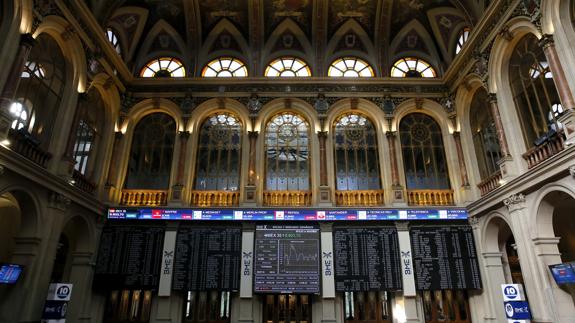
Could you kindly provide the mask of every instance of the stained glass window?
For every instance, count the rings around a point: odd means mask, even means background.
[[[166,114],[162,113],[153,113],[142,118],[136,126],[134,132],[125,184],[125,188],[167,189],[169,184],[173,151],[176,134],[176,124],[173,118]]]
[[[284,58],[279,58],[270,63],[266,69],[264,75],[267,77],[307,77],[311,76],[311,70],[305,62],[300,59],[293,57],[282,57]]]
[[[289,112],[284,112],[275,116],[267,123],[265,137],[266,165],[266,190],[309,190],[310,181],[309,176],[309,126],[306,120],[302,117],[296,114]]]
[[[411,57],[407,57],[399,60],[395,62],[391,70],[391,77],[416,77],[431,78],[436,77],[436,73],[430,64],[418,58]]]
[[[366,62],[360,59],[352,57],[346,57],[335,60],[330,66],[328,70],[328,76],[333,77],[374,77],[374,72],[370,65]]]
[[[207,118],[201,126],[198,146],[197,171],[195,185],[195,190],[222,190],[235,191],[239,189],[240,181],[240,177],[242,125],[237,117],[228,113],[218,113]]]
[[[441,130],[438,124],[430,117],[421,113],[414,113],[408,115],[401,120],[399,129],[407,189],[450,189],[448,169],[444,149]]]
[[[142,77],[148,78],[159,77],[185,77],[185,69],[182,63],[178,60],[174,58],[170,57],[161,57],[163,58],[158,58],[151,61],[141,70],[140,75]]]
[[[248,76],[247,69],[244,63],[234,58],[227,57],[223,57],[214,60],[207,64],[204,68],[202,72],[202,77],[244,77]]]
[[[335,120],[333,135],[334,136],[336,183],[337,190],[376,190],[381,188],[380,180],[376,131],[372,123],[365,116],[355,113],[346,113]]]

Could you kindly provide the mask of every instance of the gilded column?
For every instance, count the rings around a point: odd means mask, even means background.
[[[250,131],[248,132],[249,142],[249,160],[248,181],[248,185],[251,186],[255,186],[256,178],[255,163],[256,165],[256,146],[257,138],[259,133],[256,131]]]
[[[6,139],[11,124],[12,118],[9,113],[9,109],[13,99],[16,94],[26,62],[28,61],[31,50],[34,45],[35,41],[31,34],[22,34],[20,41],[20,45],[16,56],[10,70],[0,97],[0,140]]]
[[[328,185],[327,180],[327,171],[326,150],[326,146],[327,132],[325,131],[319,131],[317,133],[319,141],[320,157],[320,186],[326,186]]]
[[[462,184],[464,186],[469,186],[468,175],[465,162],[461,143],[460,132],[455,132],[453,133],[453,137],[455,142],[457,153],[460,169]]]
[[[390,157],[391,162],[392,184],[394,187],[398,187],[400,185],[399,182],[398,163],[397,165],[396,149],[395,145],[396,133],[395,131],[388,131],[387,130],[386,135],[388,141]]]
[[[496,130],[497,136],[502,154],[504,157],[510,157],[508,146],[505,134],[502,121],[499,112],[496,95],[495,93],[491,93],[488,95],[488,99],[491,111],[492,117],[495,123]]]

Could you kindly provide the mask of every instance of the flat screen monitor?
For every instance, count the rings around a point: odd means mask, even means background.
[[[0,264],[0,284],[15,284],[20,276],[23,269],[23,265],[13,264]]]
[[[562,264],[550,265],[549,267],[555,280],[558,285],[575,284],[575,263],[564,263]]]

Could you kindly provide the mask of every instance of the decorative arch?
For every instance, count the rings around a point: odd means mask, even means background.
[[[375,76],[382,76],[383,74],[378,67],[378,62],[373,58],[378,57],[377,52],[370,37],[357,21],[354,19],[347,19],[345,23],[341,25],[335,33],[330,39],[327,44],[325,52],[325,62],[328,64],[340,57],[347,56],[352,56],[360,58],[368,63],[374,70]],[[327,75],[327,70],[328,66],[326,66],[325,71],[320,72],[321,76]]]
[[[151,60],[158,57],[174,57],[180,60],[183,64],[187,71],[185,75],[193,75],[191,62],[189,58],[192,57],[186,48],[185,42],[174,28],[164,20],[160,20],[155,24],[147,34],[145,39],[140,48],[138,57],[137,57],[135,66],[136,68],[135,73],[139,73],[142,67]],[[159,48],[152,47],[159,43]]]
[[[0,187],[0,197],[3,197],[9,194],[9,199],[12,203],[16,203],[21,216],[20,229],[17,235],[23,237],[39,237],[40,233],[40,223],[42,223],[42,215],[39,210],[42,210],[41,204],[38,195],[39,192],[30,191],[30,188],[18,185],[11,185],[4,187]]]
[[[122,56],[126,62],[130,62],[133,59],[137,45],[139,44],[148,18],[149,12],[147,9],[133,6],[128,6],[117,9],[108,21],[108,26],[112,27],[117,33],[123,52]]]
[[[534,223],[535,233],[536,237],[555,237],[553,226],[553,212],[554,206],[548,200],[550,194],[557,193],[565,194],[575,201],[575,191],[572,187],[559,183],[551,183],[538,190],[537,194],[534,200],[534,206],[537,211],[531,213],[531,223]]]
[[[73,88],[81,93],[85,91],[87,84],[87,65],[82,44],[78,36],[74,33],[67,30],[68,22],[61,17],[53,16],[47,16],[38,27],[33,35],[36,39],[40,34],[45,33],[49,35],[57,42],[65,57],[71,61],[73,67],[72,72],[71,83],[67,80],[66,84],[72,84]],[[64,40],[64,34],[66,38]]]
[[[394,62],[403,57],[410,57],[408,56],[418,57],[428,62],[436,71],[439,75],[441,71],[440,57],[434,44],[433,39],[426,29],[418,20],[414,19],[403,27],[392,41],[389,48],[389,59],[388,66],[392,66]]]
[[[314,61],[313,56],[314,50],[304,31],[293,20],[288,18],[283,20],[273,31],[268,38],[262,50],[262,64],[266,64],[282,56],[292,56],[299,57],[309,64]],[[268,65],[262,65],[261,67],[262,75]],[[312,75],[317,72],[311,65],[312,71]]]
[[[225,56],[234,57],[245,63],[250,75],[255,74],[251,71],[250,60],[250,48],[248,43],[242,34],[232,22],[225,18],[217,23],[208,34],[198,55],[199,59],[197,67],[197,71],[195,75],[200,76],[203,67],[208,63],[216,58]]]
[[[433,33],[438,43],[443,56],[450,63],[455,55],[455,46],[457,42],[459,34],[459,31],[465,27],[470,27],[464,14],[462,14],[460,10],[449,7],[439,7],[428,10],[427,15],[430,22]]]

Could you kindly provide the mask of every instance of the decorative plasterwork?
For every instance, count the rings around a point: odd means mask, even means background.
[[[520,193],[518,194],[514,194],[503,200],[504,205],[508,208],[510,212],[517,211],[525,208],[525,198],[524,194]]]

